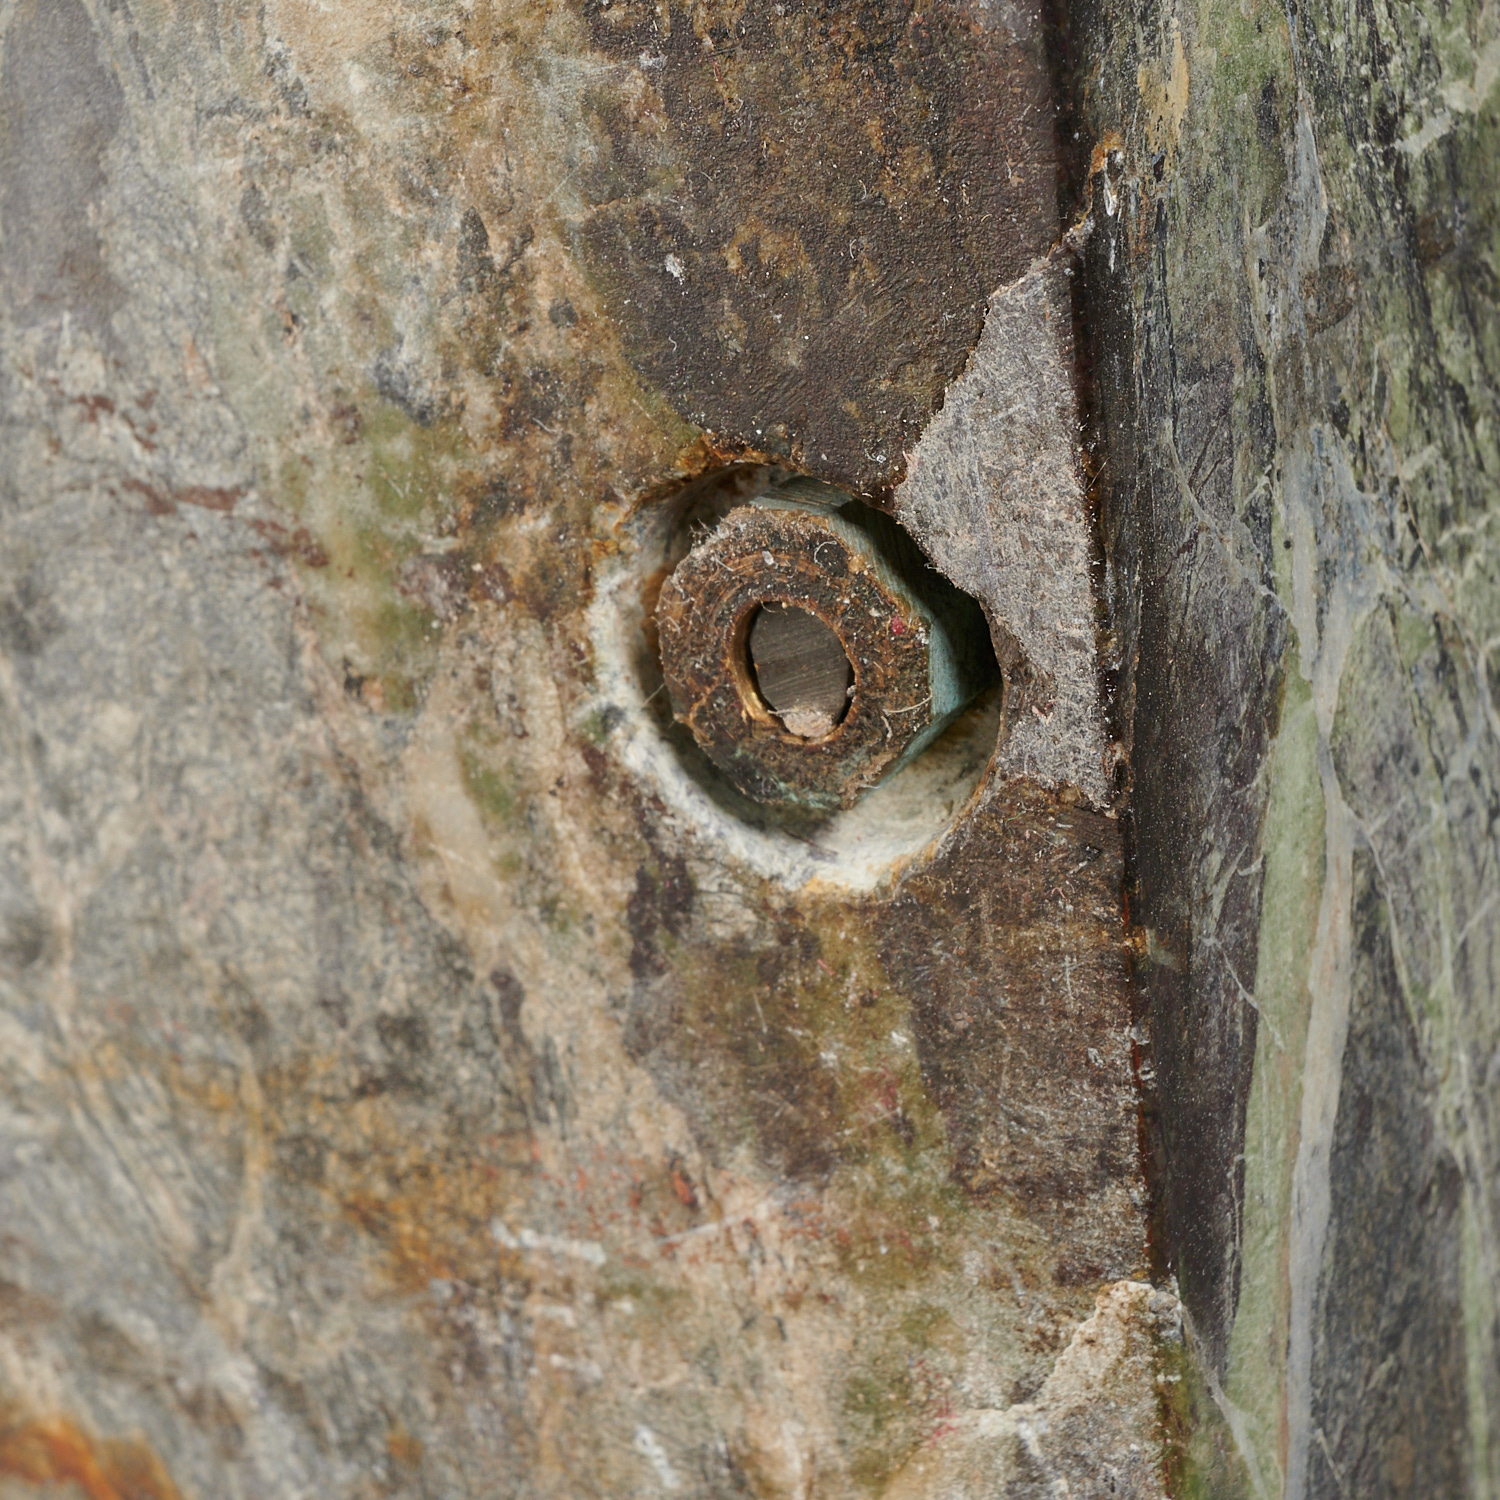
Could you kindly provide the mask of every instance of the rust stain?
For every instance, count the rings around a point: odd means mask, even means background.
[[[236,503],[247,491],[245,486],[220,487],[190,486],[175,488],[163,488],[133,477],[122,480],[122,488],[140,494],[146,501],[148,512],[153,515],[174,514],[179,503],[224,513],[232,512]]]
[[[251,520],[251,526],[267,543],[276,555],[283,558],[294,558],[308,567],[316,569],[326,568],[330,562],[329,554],[311,535],[305,526],[288,527],[270,520]]]
[[[188,486],[172,490],[171,495],[173,500],[207,509],[225,512],[232,511],[237,500],[246,493],[246,486],[219,487],[201,486]]]
[[[633,510],[643,510],[680,496],[686,486],[717,471],[738,465],[749,467],[785,465],[785,456],[711,431],[702,432],[678,451],[662,477],[640,487],[634,495]]]
[[[76,1485],[91,1500],[179,1500],[179,1492],[157,1455],[138,1439],[92,1439],[67,1417],[54,1416],[11,1421],[0,1425],[0,1476],[22,1480],[34,1485]]]
[[[1103,133],[1092,149],[1089,173],[1091,178],[1104,169],[1109,153],[1118,150],[1123,150],[1124,140],[1120,132],[1114,128]]]
[[[423,1452],[423,1444],[403,1425],[398,1423],[389,1429],[386,1435],[386,1446],[391,1459],[399,1466],[413,1470],[419,1466]]]

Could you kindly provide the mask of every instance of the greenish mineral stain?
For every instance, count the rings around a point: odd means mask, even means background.
[[[1137,330],[1165,308],[1197,361],[1220,359],[1235,370],[1235,510],[1260,485],[1277,492],[1282,477],[1255,452],[1253,403],[1265,400],[1282,451],[1315,421],[1367,495],[1400,490],[1398,532],[1412,519],[1399,562],[1383,538],[1334,536],[1339,517],[1321,517],[1317,564],[1343,544],[1380,552],[1381,619],[1358,620],[1346,677],[1371,670],[1358,651],[1362,631],[1393,629],[1400,671],[1381,678],[1393,704],[1408,695],[1426,733],[1449,711],[1433,665],[1463,654],[1455,640],[1490,641],[1500,629],[1500,576],[1494,484],[1500,461],[1494,394],[1500,336],[1491,298],[1479,312],[1473,288],[1500,269],[1500,91],[1493,86],[1494,18],[1475,0],[1444,10],[1424,0],[1376,9],[1356,27],[1333,6],[1285,12],[1223,0],[1196,0],[1194,6],[1140,15],[1106,5],[1096,38],[1109,55],[1090,87],[1096,129],[1120,128],[1142,197],[1135,290],[1162,299],[1137,308]],[[1236,1472],[1238,1447],[1196,1367],[1184,1356],[1172,1405],[1186,1434],[1177,1447],[1176,1493],[1195,1496],[1278,1495],[1288,1309],[1287,1252],[1292,1168],[1297,1154],[1312,937],[1326,872],[1317,726],[1293,646],[1279,732],[1264,766],[1270,793],[1261,840],[1266,872],[1254,998],[1260,1020],[1246,1120],[1241,1282],[1223,1389],[1257,1473]],[[1464,1199],[1470,1415],[1475,1494],[1492,1495],[1494,1371],[1484,1367],[1496,1299],[1469,1198]],[[1459,869],[1446,816],[1450,792],[1437,765],[1425,765],[1416,796],[1434,810],[1412,924],[1452,950],[1458,939]],[[1144,138],[1135,68],[1160,70],[1176,26],[1186,49],[1190,86],[1178,149],[1154,165]],[[1407,1005],[1445,1075],[1445,1106],[1457,1140],[1464,1137],[1450,1049],[1462,1003],[1445,971],[1423,985],[1398,951]],[[1276,291],[1295,240],[1327,212],[1324,242],[1304,249],[1308,280]],[[1368,715],[1341,703],[1332,739],[1368,745]],[[1294,596],[1281,534],[1270,539],[1275,593],[1284,605]],[[1385,248],[1415,235],[1415,264],[1410,275]],[[1308,312],[1308,332],[1288,343],[1281,320]],[[1397,138],[1385,152],[1370,139],[1374,122]],[[1243,333],[1248,326],[1269,358],[1260,369]],[[1399,194],[1380,183],[1399,167]],[[1287,15],[1300,33],[1294,57]]]
[[[1163,1347],[1157,1354],[1162,1395],[1168,1492],[1175,1500],[1255,1500],[1257,1492],[1233,1434],[1218,1407],[1202,1371],[1183,1343]]]
[[[497,771],[482,761],[472,748],[465,747],[460,753],[461,766],[465,785],[475,802],[489,818],[502,825],[509,824],[513,817],[516,805],[514,792]]]

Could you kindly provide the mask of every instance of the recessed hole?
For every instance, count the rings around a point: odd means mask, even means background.
[[[990,684],[932,743],[846,809],[759,800],[741,791],[697,741],[689,725],[677,719],[665,683],[654,616],[663,582],[735,510],[793,478],[776,470],[737,464],[671,487],[620,520],[620,551],[600,561],[590,613],[590,640],[597,658],[598,722],[617,761],[727,860],[743,861],[759,874],[795,885],[813,879],[858,893],[882,889],[916,856],[939,841],[981,788],[1004,724],[1004,695],[985,622],[976,604],[971,622],[950,622],[947,633],[958,667],[966,672],[971,654],[987,658]],[[776,717],[756,686],[747,640],[758,606],[737,620],[724,665],[732,671],[734,687],[761,728]],[[832,507],[849,524],[879,530],[886,555],[904,534],[854,497]],[[912,541],[896,567],[913,591],[926,599],[937,586]],[[861,707],[852,699],[835,737],[805,742],[809,760],[836,749]],[[856,700],[865,690],[862,665],[860,671]]]
[[[813,613],[786,604],[769,603],[756,610],[746,638],[746,650],[752,678],[762,699],[790,733],[804,739],[820,739],[833,731],[848,712],[854,678],[853,667],[835,631]]]

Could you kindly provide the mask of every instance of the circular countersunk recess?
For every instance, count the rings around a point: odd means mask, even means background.
[[[854,891],[874,889],[944,834],[979,788],[1000,736],[1003,693],[986,622],[979,606],[936,574],[904,531],[885,515],[826,485],[746,465],[717,471],[622,519],[610,556],[600,562],[590,614],[597,695],[583,712],[586,731],[646,789],[723,854],[793,886],[816,880]],[[688,677],[701,686],[699,723],[729,726],[716,756],[692,726]],[[720,579],[692,599],[687,586],[700,566]],[[736,536],[737,562],[709,560]]]

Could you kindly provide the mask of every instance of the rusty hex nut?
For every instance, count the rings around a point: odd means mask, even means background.
[[[845,807],[920,751],[998,674],[979,605],[932,571],[908,536],[888,517],[827,486],[798,480],[735,508],[674,570],[662,588],[656,611],[663,675],[675,716],[734,787],[758,801],[829,811]]]

